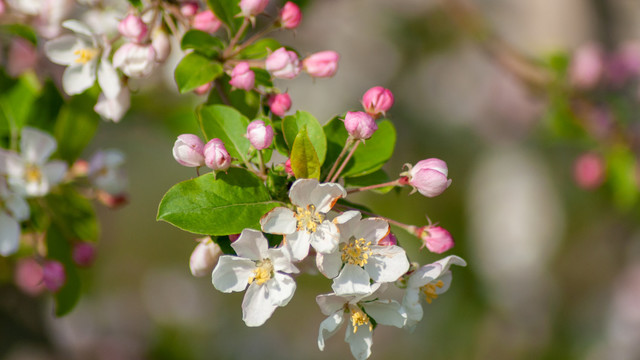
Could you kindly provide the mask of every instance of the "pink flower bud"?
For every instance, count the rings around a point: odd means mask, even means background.
[[[216,243],[212,241],[210,237],[206,237],[198,241],[200,241],[190,256],[190,269],[193,276],[200,277],[209,275],[210,276],[222,253],[220,246]]]
[[[302,18],[302,14],[299,7],[295,3],[288,1],[283,7],[280,12],[281,24],[283,28],[289,29],[293,29],[299,26]]]
[[[32,296],[35,296],[41,293],[45,288],[43,281],[42,283],[43,275],[43,270],[41,265],[33,258],[24,258],[17,261],[14,276],[14,281],[17,287],[25,293]]]
[[[604,64],[603,55],[600,49],[597,45],[591,44],[579,48],[574,55],[569,70],[569,74],[570,82],[575,86],[579,88],[588,89],[594,87],[601,78],[604,68]]]
[[[448,169],[445,162],[436,158],[431,158],[419,161],[419,162],[409,170],[409,184],[413,186],[418,192],[427,197],[434,197],[440,194],[449,187],[451,183],[451,179],[447,179],[448,173]]]
[[[376,123],[374,119],[369,115],[363,112],[347,112],[344,121],[345,127],[350,136],[356,139],[364,140],[369,139],[378,128]]]
[[[151,45],[155,52],[155,60],[160,63],[165,61],[168,57],[171,51],[171,45],[170,40],[166,32],[159,27],[152,33],[152,41]]]
[[[215,15],[211,10],[206,10],[201,12],[200,12],[195,15],[192,21],[192,28],[199,30],[209,33],[213,33],[217,31],[221,25],[221,22]]]
[[[323,51],[311,55],[303,60],[303,68],[310,76],[322,78],[331,77],[337,72],[339,57],[338,53],[334,51]]]
[[[240,236],[240,234],[232,234],[227,236],[229,237],[231,243],[235,242]]]
[[[278,94],[272,95],[268,98],[268,104],[272,113],[280,117],[284,116],[286,112],[290,109],[292,103],[290,97],[287,93]]]
[[[430,251],[434,253],[440,254],[449,250],[454,246],[454,241],[450,233],[445,229],[441,227],[437,226],[426,226],[417,229],[416,234],[423,242],[423,247],[425,247]]]
[[[248,125],[247,130],[246,136],[249,140],[252,146],[258,150],[262,150],[267,148],[272,145],[274,135],[273,128],[269,125],[265,125],[264,121],[260,120],[254,120]]]
[[[574,163],[574,179],[578,186],[584,189],[589,190],[599,187],[604,182],[605,167],[602,158],[596,154],[588,153],[580,156]]]
[[[243,61],[237,64],[232,71],[231,75],[231,79],[229,82],[229,84],[238,89],[249,91],[254,88],[255,78],[255,73],[251,70],[248,62]]]
[[[252,17],[262,13],[268,4],[269,0],[241,0],[239,5],[241,10],[241,15],[245,17]]]
[[[292,169],[291,164],[291,160],[292,159],[288,158],[285,163],[285,171],[287,174],[291,176],[295,176],[295,175]]]
[[[177,162],[184,166],[191,167],[197,167],[205,165],[204,145],[202,141],[198,136],[191,134],[183,134],[178,137],[173,148],[173,156]]]
[[[386,246],[397,245],[398,242],[396,236],[392,233],[390,232],[387,236],[378,241],[378,245],[382,246]]]
[[[128,14],[118,25],[118,30],[120,34],[131,41],[140,43],[144,39],[147,34],[148,30],[147,25],[143,22],[141,18],[136,16],[132,14]]]
[[[266,70],[270,72],[274,76],[279,78],[292,79],[298,75],[301,69],[300,62],[296,53],[292,51],[288,51],[283,46],[269,55],[266,60],[265,63]]]
[[[199,7],[197,2],[195,1],[189,1],[182,3],[180,6],[180,11],[183,16],[188,17],[194,16],[197,12]]]
[[[362,100],[362,104],[366,112],[372,116],[376,116],[380,114],[384,114],[391,108],[394,103],[394,97],[390,90],[384,88],[380,86],[376,86],[367,90],[363,96]]]
[[[43,268],[43,282],[47,289],[52,292],[57,292],[63,286],[66,281],[66,275],[64,267],[60,262],[53,260],[49,260],[44,263]]]
[[[194,89],[193,92],[198,95],[205,95],[212,87],[212,83],[210,82],[208,83],[206,83]]]
[[[205,145],[204,150],[205,162],[206,166],[214,170],[224,170],[228,169],[231,163],[231,157],[225,147],[223,141],[217,138],[212,139]]]
[[[73,248],[72,258],[76,264],[82,267],[88,267],[92,265],[95,259],[96,252],[95,248],[92,244],[85,242],[81,242],[75,244]]]

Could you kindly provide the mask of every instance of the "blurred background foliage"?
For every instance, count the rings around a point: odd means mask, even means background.
[[[304,77],[278,84],[292,95],[293,110],[307,110],[324,122],[348,109],[358,109],[361,94],[378,84],[392,90],[397,101],[389,116],[399,132],[395,155],[385,169],[391,176],[400,172],[404,164],[435,156],[448,162],[452,186],[436,199],[408,195],[407,190],[385,194],[356,194],[376,212],[409,224],[426,225],[425,215],[449,230],[457,241],[452,253],[467,259],[468,268],[454,268],[452,289],[425,308],[425,319],[413,333],[381,327],[375,332],[372,359],[640,359],[640,234],[638,224],[635,137],[639,91],[634,81],[622,88],[606,87],[587,92],[566,87],[572,53],[584,44],[596,42],[609,52],[623,43],[639,41],[640,3],[626,0],[576,0],[558,1],[476,0],[468,6],[445,0],[351,0],[303,1],[304,19],[295,36],[281,35],[278,41],[305,51],[332,49],[341,53],[340,72],[333,78],[314,81]],[[155,220],[157,205],[169,186],[196,175],[193,170],[177,165],[170,153],[177,134],[198,132],[193,109],[206,99],[193,95],[179,96],[172,81],[172,65],[151,83],[140,83],[127,116],[118,124],[98,122],[95,141],[85,150],[88,155],[101,148],[118,148],[127,153],[131,203],[118,211],[99,208],[101,235],[95,267],[81,272],[84,297],[68,317],[54,318],[51,298],[33,299],[8,288],[0,302],[0,357],[11,359],[301,359],[350,358],[348,347],[339,334],[329,341],[324,353],[316,349],[318,325],[324,319],[315,302],[315,295],[329,291],[330,281],[317,276],[300,275],[295,298],[260,328],[246,328],[241,319],[241,294],[219,294],[208,279],[190,277],[187,259],[196,244],[193,236]],[[574,161],[586,151],[602,154],[607,165],[602,185],[586,191],[574,181]],[[594,136],[584,124],[585,114],[576,102],[607,109],[627,141]],[[396,234],[412,260],[425,264],[439,258],[423,249],[415,238],[397,229]]]

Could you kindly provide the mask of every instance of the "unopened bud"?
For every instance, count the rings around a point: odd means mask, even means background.
[[[279,94],[271,95],[268,99],[268,104],[272,113],[276,115],[281,117],[285,115],[285,114],[291,107],[292,102],[288,93],[283,93]]]
[[[237,64],[232,71],[231,75],[231,79],[229,82],[229,84],[238,89],[249,91],[254,88],[255,80],[255,73],[251,70],[248,62],[243,61]]]
[[[303,68],[310,76],[319,78],[332,77],[336,73],[338,68],[339,54],[334,51],[322,51],[311,55],[303,60]]]
[[[206,166],[214,170],[224,170],[228,169],[231,164],[231,157],[223,143],[221,139],[215,138],[207,143],[204,148],[205,162]]]
[[[93,263],[95,259],[96,251],[95,247],[91,244],[86,242],[79,242],[74,245],[73,250],[72,257],[74,261],[78,266],[85,267],[90,267]]]
[[[378,127],[374,119],[369,115],[363,112],[347,112],[344,121],[345,127],[350,136],[356,139],[365,140],[370,138],[378,128]]]
[[[168,57],[171,51],[171,45],[170,40],[166,32],[159,27],[153,31],[152,36],[152,41],[151,45],[155,52],[155,60],[160,63],[165,61]]]
[[[178,137],[173,148],[173,155],[175,160],[183,166],[192,167],[199,167],[205,165],[204,144],[198,136],[191,134],[183,134]]]
[[[221,22],[215,15],[211,10],[206,10],[201,12],[200,12],[195,15],[192,21],[192,27],[198,30],[209,33],[213,33],[217,31],[221,26]]]
[[[208,82],[194,89],[193,92],[198,95],[203,95],[207,94],[212,87],[212,82]]]
[[[147,34],[148,30],[147,25],[143,22],[141,18],[136,16],[132,14],[128,14],[118,25],[118,30],[120,34],[131,41],[140,43],[144,39]]]
[[[604,71],[604,58],[601,50],[597,45],[589,44],[578,49],[575,53],[571,62],[569,70],[569,77],[572,84],[579,88],[588,89],[594,87],[601,78]]]
[[[44,263],[42,268],[43,272],[43,282],[45,286],[48,290],[52,292],[57,292],[65,284],[66,280],[66,275],[64,267],[60,262],[53,260],[49,260]]]
[[[41,265],[33,258],[24,258],[17,261],[14,276],[14,281],[17,287],[25,293],[32,296],[35,296],[41,293],[45,288],[43,281],[43,270]]]
[[[423,247],[425,247],[430,251],[434,253],[440,254],[449,250],[454,246],[454,241],[450,233],[445,229],[439,226],[426,226],[417,229],[416,234],[421,239],[423,243]]]
[[[391,108],[394,103],[394,97],[390,90],[384,88],[380,86],[376,86],[367,90],[363,96],[362,100],[362,104],[366,112],[374,117],[380,114],[384,114]]]
[[[195,1],[189,1],[182,3],[180,6],[180,11],[182,15],[186,17],[190,17],[194,16],[197,12],[199,7],[197,2]]]
[[[240,234],[232,234],[227,236],[229,237],[231,243],[235,242],[240,236]]]
[[[274,134],[273,129],[270,125],[266,125],[263,120],[254,120],[248,125],[247,130],[246,136],[249,140],[252,146],[257,150],[262,150],[267,148],[272,145]]]
[[[295,3],[288,1],[283,7],[280,12],[280,21],[283,28],[289,29],[293,29],[299,26],[302,18],[302,14],[300,8]]]
[[[285,163],[285,171],[287,174],[291,176],[295,176],[295,175],[292,169],[291,164],[291,160],[292,159],[288,158]]]
[[[239,4],[241,11],[241,15],[245,17],[253,17],[263,12],[268,4],[269,0],[241,0]]]
[[[292,79],[298,75],[301,69],[298,55],[293,51],[288,51],[285,47],[281,47],[268,56],[265,62],[265,68],[274,76],[279,78]]]
[[[598,154],[588,153],[580,156],[574,163],[574,179],[578,186],[584,189],[589,190],[599,187],[604,182],[605,169],[604,162]]]
[[[200,277],[210,275],[217,263],[222,251],[219,245],[212,241],[210,237],[205,237],[207,238],[200,239],[198,244],[190,256],[190,269],[193,276]]]
[[[445,162],[436,158],[425,159],[420,161],[408,171],[408,182],[416,190],[426,197],[434,197],[439,195],[449,187],[452,180],[447,178],[448,174],[448,169]]]

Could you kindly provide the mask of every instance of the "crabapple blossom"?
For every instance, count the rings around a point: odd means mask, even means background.
[[[113,121],[114,123],[118,123],[126,113],[130,106],[130,92],[128,86],[122,86],[120,91],[116,97],[112,98],[107,97],[104,93],[101,93],[95,106],[94,107],[94,111],[100,115],[103,119]]]
[[[337,71],[339,58],[339,54],[334,51],[321,51],[323,52],[314,53],[303,60],[302,65],[304,69],[310,76],[319,78],[332,77]]]
[[[393,233],[389,232],[389,234],[385,237],[381,239],[378,243],[378,245],[383,246],[397,245],[398,241],[397,238]]]
[[[219,258],[218,263],[212,273],[212,283],[217,290],[227,293],[247,290],[242,303],[243,319],[246,325],[252,327],[260,326],[269,319],[277,307],[282,307],[288,304],[296,289],[296,284],[293,278],[286,274],[297,273],[298,269],[292,264],[288,253],[281,248],[268,248],[268,241],[261,232],[250,229],[244,229],[237,240],[230,245],[239,256],[224,255]]]
[[[266,125],[263,120],[254,120],[248,125],[247,130],[246,136],[249,140],[252,146],[257,150],[263,150],[271,146],[273,140],[274,134],[273,129],[270,125]]]
[[[199,167],[205,165],[204,147],[204,143],[197,135],[191,134],[183,134],[178,136],[173,148],[173,157],[181,165],[189,167]]]
[[[116,149],[98,150],[92,157],[89,163],[88,176],[89,179],[95,187],[112,195],[120,195],[124,193],[127,186],[127,177],[123,166],[125,162],[125,155],[120,151]]]
[[[120,34],[129,40],[135,42],[140,43],[144,39],[147,34],[148,30],[147,25],[143,22],[141,18],[132,14],[128,14],[118,25],[118,30]]]
[[[209,141],[204,147],[205,165],[215,171],[219,170],[224,171],[228,169],[231,164],[231,157],[223,143],[221,139],[215,138]]]
[[[434,253],[440,254],[449,250],[454,247],[454,242],[453,238],[449,232],[445,229],[439,226],[425,226],[417,229],[416,234],[423,242],[422,246],[427,248],[430,251]]]
[[[407,321],[406,326],[411,329],[423,318],[423,310],[420,301],[420,294],[422,293],[429,304],[441,294],[447,291],[450,285],[452,277],[449,269],[451,265],[466,266],[466,262],[462,258],[452,255],[437,261],[431,264],[425,265],[414,272],[407,274],[408,279],[403,279],[406,283],[406,290],[402,302],[407,314]]]
[[[64,266],[60,262],[53,260],[47,260],[42,267],[43,272],[43,276],[42,280],[45,286],[48,290],[52,292],[57,292],[65,284],[66,280],[66,274]]]
[[[152,31],[151,40],[151,45],[155,52],[156,57],[155,58],[156,62],[161,63],[165,61],[168,57],[171,51],[171,45],[169,37],[165,31],[160,27],[159,27]]]
[[[376,86],[366,91],[362,99],[362,103],[363,107],[368,114],[375,117],[381,114],[385,114],[392,106],[394,102],[394,97],[391,91],[380,86]]]
[[[139,44],[130,42],[121,46],[113,55],[113,64],[116,68],[120,68],[125,75],[134,78],[141,78],[150,75],[156,64],[156,54],[152,44]]]
[[[378,127],[373,117],[363,112],[347,112],[344,121],[345,127],[350,136],[355,139],[364,140],[368,139],[377,131]]]
[[[21,231],[19,223],[29,218],[30,210],[26,201],[18,194],[12,191],[8,188],[4,177],[0,176],[0,255],[4,256],[8,256],[18,251]],[[0,169],[3,167],[0,164]]]
[[[371,280],[377,283],[393,282],[406,273],[410,265],[405,252],[401,247],[394,245],[382,246],[378,243],[390,233],[389,225],[385,220],[377,218],[369,218],[363,219],[358,211],[346,211],[332,221],[337,225],[340,235],[340,242],[336,251],[328,253],[318,253],[315,258],[319,271],[329,278],[334,279],[332,288],[336,294],[363,294],[371,291]]]
[[[283,28],[290,29],[294,29],[298,27],[300,23],[302,18],[302,14],[299,7],[295,3],[288,1],[284,5],[280,12],[280,23]]]
[[[265,67],[274,77],[288,79],[293,79],[298,75],[301,69],[300,62],[297,54],[293,51],[289,51],[285,48],[281,47],[269,55],[265,61]]]
[[[320,184],[316,179],[298,179],[292,185],[289,192],[290,201],[295,207],[295,212],[289,208],[279,207],[272,210],[262,217],[260,221],[263,232],[284,235],[287,250],[291,251],[293,260],[300,261],[308,255],[310,244],[319,253],[327,254],[336,252],[340,235],[337,226],[332,222],[326,219],[326,215],[331,209],[337,200],[346,196],[346,192],[341,185],[334,183],[328,183]]]
[[[190,270],[193,276],[200,277],[210,275],[217,263],[219,258],[223,253],[219,245],[213,241],[209,236],[198,240],[198,244],[190,256]]]
[[[450,185],[452,180],[447,178],[448,174],[447,164],[442,160],[435,158],[429,158],[418,162],[414,166],[408,165],[409,169],[405,174],[408,176],[408,183],[416,190],[426,197],[434,197],[439,195],[447,189]]]
[[[291,105],[291,101],[290,96],[286,93],[277,94],[271,95],[268,99],[268,104],[272,113],[280,117],[284,116],[286,112],[290,109]]]
[[[72,259],[78,266],[87,267],[91,266],[95,260],[96,252],[94,245],[86,242],[79,242],[73,245]]]
[[[213,33],[217,31],[220,27],[222,23],[215,15],[211,10],[206,10],[198,13],[193,17],[192,24],[193,28],[201,31],[209,33]]]
[[[254,88],[255,78],[255,73],[251,70],[248,62],[242,61],[236,65],[232,71],[231,75],[231,79],[228,83],[235,88],[244,90],[249,91]]]
[[[239,4],[241,11],[240,15],[244,17],[253,17],[263,12],[270,0],[241,0]]]

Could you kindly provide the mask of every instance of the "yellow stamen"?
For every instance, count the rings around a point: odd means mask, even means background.
[[[438,295],[436,292],[437,288],[441,288],[445,285],[444,284],[442,280],[438,280],[435,284],[431,283],[427,284],[420,288],[421,290],[424,294],[429,305],[430,304],[431,304],[434,299],[437,299]]]
[[[270,259],[264,259],[256,263],[257,267],[253,272],[253,275],[248,278],[249,285],[255,281],[259,286],[263,284],[272,278],[274,268],[272,264]]]
[[[42,174],[39,167],[35,165],[31,164],[30,164],[26,166],[25,173],[25,177],[26,181],[30,183],[35,182],[40,183],[42,179]]]
[[[373,331],[373,326],[369,320],[369,318],[367,314],[359,308],[354,306],[350,306],[351,318],[353,329],[353,333],[355,334],[360,326],[368,325],[369,331]]]
[[[317,228],[324,220],[324,215],[316,211],[315,205],[309,205],[305,208],[297,207],[296,214],[295,216],[297,220],[297,230],[305,230],[309,233],[313,233],[316,232]]]
[[[355,264],[362,267],[368,262],[368,258],[371,256],[372,252],[370,248],[371,243],[369,240],[368,242],[363,238],[356,239],[352,238],[349,243],[344,245],[341,250],[342,252],[342,259],[343,263]]]
[[[75,61],[76,63],[85,64],[92,60],[98,53],[98,49],[88,48],[84,48],[86,49],[81,49],[74,51],[74,55],[78,56]]]

